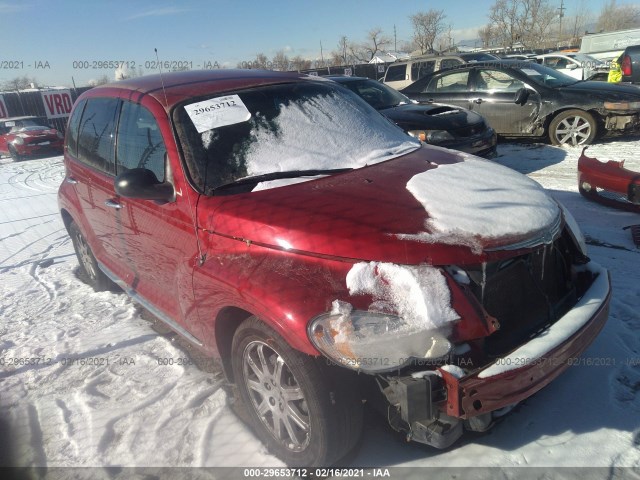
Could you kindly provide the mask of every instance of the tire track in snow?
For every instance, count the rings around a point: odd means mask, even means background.
[[[109,420],[104,427],[104,432],[102,435],[98,444],[98,451],[101,453],[106,453],[109,448],[113,443],[117,443],[119,439],[115,427],[118,422],[160,401],[174,389],[178,382],[174,381],[167,385],[151,398],[143,402],[138,404],[132,409]]]

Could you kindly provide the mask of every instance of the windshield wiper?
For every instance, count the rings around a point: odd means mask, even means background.
[[[297,170],[274,172],[264,174],[241,178],[229,183],[218,186],[214,188],[214,191],[222,190],[240,185],[257,184],[261,182],[280,179],[295,178],[307,176],[328,175],[341,173],[353,170],[353,168],[341,168],[337,169],[325,169],[303,170]]]

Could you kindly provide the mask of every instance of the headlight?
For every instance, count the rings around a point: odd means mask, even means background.
[[[335,301],[332,312],[318,316],[309,324],[309,336],[313,344],[331,360],[340,365],[356,370],[372,373],[393,370],[408,364],[414,359],[437,359],[445,356],[453,349],[443,329],[419,330],[411,327],[400,317],[393,315],[367,311],[352,310],[350,303]]]
[[[419,139],[424,142],[434,144],[450,141],[455,139],[448,131],[444,130],[415,130],[413,131],[408,131],[408,134],[414,137]]]
[[[608,110],[636,110],[640,109],[640,102],[616,102],[604,101],[604,108]]]
[[[581,252],[584,256],[587,256],[587,249],[586,240],[578,225],[577,221],[575,219],[565,206],[558,202],[558,203],[562,210],[564,218],[568,228],[569,232],[573,238],[574,241],[579,248]]]
[[[24,143],[24,139],[21,137],[17,137],[12,140],[12,142],[13,144],[18,145],[23,145]]]

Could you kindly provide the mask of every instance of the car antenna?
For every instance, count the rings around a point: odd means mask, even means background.
[[[161,64],[159,60],[157,48],[154,48],[155,56],[156,54],[157,63],[159,71],[161,82],[162,87],[165,100],[165,106],[168,107],[168,102],[164,83],[163,79],[162,74]]]

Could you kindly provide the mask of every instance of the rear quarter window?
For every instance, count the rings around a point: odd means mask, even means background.
[[[386,74],[385,78],[385,82],[396,81],[401,81],[405,80],[406,71],[407,65],[403,64],[389,67]]]
[[[86,100],[82,100],[75,107],[72,115],[70,119],[66,134],[65,143],[68,153],[74,157],[77,157],[77,145],[80,122],[84,108],[86,104]]]

